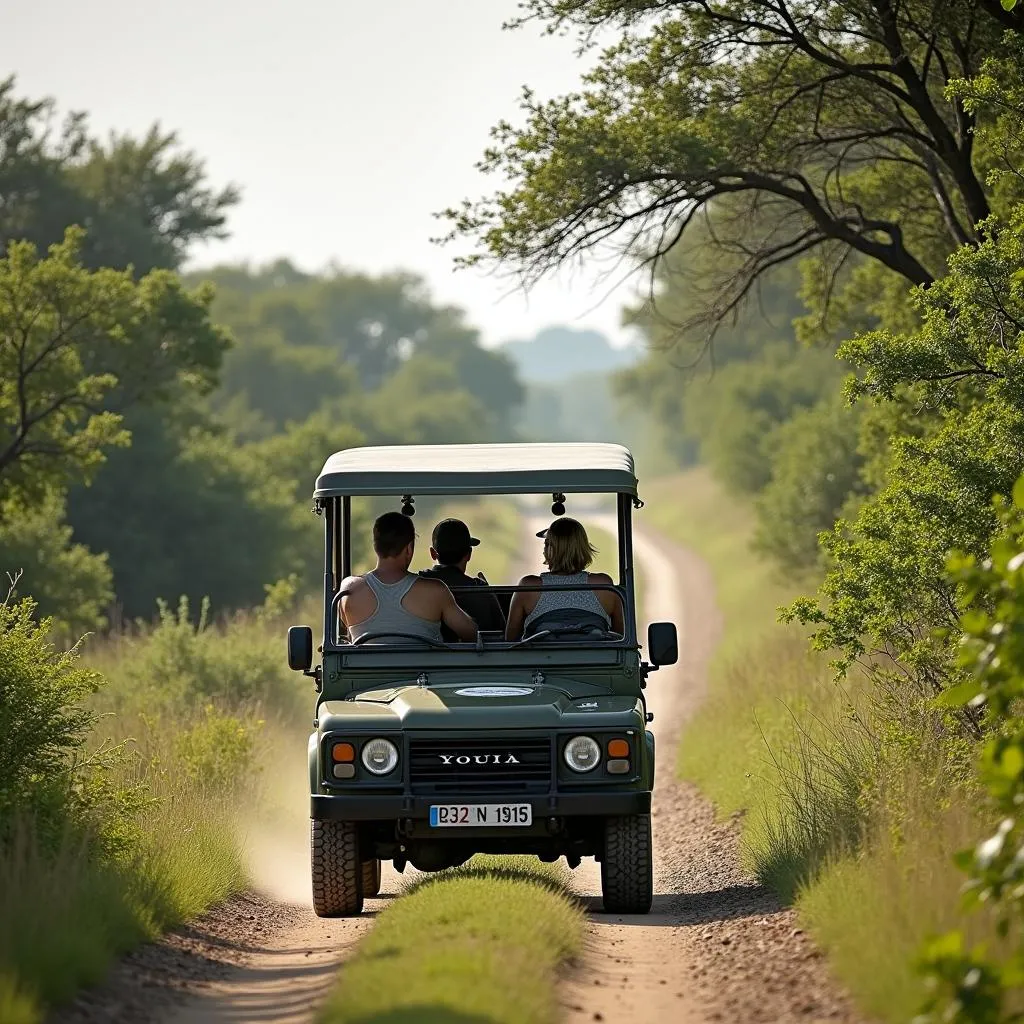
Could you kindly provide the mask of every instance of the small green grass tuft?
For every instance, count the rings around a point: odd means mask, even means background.
[[[542,1024],[555,1021],[561,1016],[556,989],[558,966],[581,949],[584,913],[565,891],[565,870],[520,858],[479,858],[460,868],[416,880],[380,917],[342,970],[337,987],[319,1014],[320,1024],[474,1024]]]

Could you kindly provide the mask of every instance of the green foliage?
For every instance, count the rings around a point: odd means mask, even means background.
[[[107,551],[119,603],[127,617],[151,618],[160,595],[188,595],[195,603],[208,596],[218,610],[245,607],[260,601],[265,583],[304,569],[317,552],[307,497],[312,478],[305,478],[302,505],[298,506],[296,475],[324,452],[303,452],[301,461],[281,477],[270,475],[253,453],[241,447],[196,404],[183,398],[173,409],[154,407],[135,410],[128,419],[133,435],[132,447],[114,452],[92,486],[74,488],[69,495],[69,518],[77,539],[95,551]]]
[[[80,666],[77,651],[59,651],[49,638],[50,622],[34,620],[34,605],[29,599],[14,603],[7,599],[0,606],[0,733],[5,738],[0,748],[0,846],[9,839],[18,815],[33,814],[48,842],[62,831],[64,817],[75,798],[75,789],[82,750],[95,718],[83,701],[99,687],[99,675]]]
[[[176,759],[187,777],[201,790],[220,792],[229,791],[240,774],[250,777],[260,769],[257,760],[257,742],[263,725],[262,721],[245,721],[233,715],[219,712],[211,705],[206,705],[203,719],[175,736],[175,749]]]
[[[935,694],[960,676],[952,660],[952,641],[935,633],[937,627],[955,630],[957,615],[954,586],[945,573],[946,554],[953,548],[981,555],[998,526],[989,501],[994,493],[1006,493],[1024,468],[1024,393],[1022,389],[1024,300],[1019,272],[1023,257],[1021,228],[1015,225],[951,258],[949,275],[915,297],[922,320],[921,330],[903,336],[880,330],[844,344],[839,354],[861,368],[861,378],[850,383],[849,394],[915,411],[916,434],[897,434],[892,440],[882,488],[861,506],[854,522],[840,521],[824,543],[833,563],[822,587],[820,603],[798,602],[791,612],[816,627],[814,642],[821,649],[837,649],[840,669],[865,655],[917,694]],[[972,728],[974,715],[968,710],[961,715]]]
[[[140,140],[115,135],[103,143],[90,134],[85,114],[72,114],[55,128],[55,106],[52,100],[34,101],[16,97],[14,77],[0,81],[0,194],[5,198],[0,213],[0,253],[14,241],[26,240],[42,250],[60,241],[71,224],[89,228],[82,250],[83,263],[91,269],[132,267],[139,276],[157,268],[172,269],[181,264],[191,243],[221,236],[227,210],[239,200],[234,186],[215,191],[206,183],[203,165],[193,154],[178,149],[175,136],[153,128]]]
[[[992,833],[958,858],[959,866],[969,875],[965,900],[966,909],[989,908],[997,917],[1003,949],[967,948],[962,934],[954,931],[932,942],[922,961],[934,984],[926,1008],[928,1019],[989,1024],[1020,1019],[1024,1006],[1019,997],[1024,985],[1024,720],[1021,711],[1024,700],[1024,480],[1016,482],[1012,507],[1000,499],[994,504],[1001,530],[987,558],[962,553],[950,559],[950,575],[960,588],[961,630],[957,660],[967,679],[942,697],[943,705],[983,708],[989,731],[979,753],[978,770],[989,796],[988,820]]]
[[[420,436],[438,428],[445,436],[458,428],[465,437],[508,436],[513,409],[523,396],[510,360],[501,353],[481,348],[477,332],[465,324],[460,310],[433,305],[421,279],[406,273],[372,276],[336,270],[320,275],[303,274],[284,260],[255,271],[245,267],[220,267],[197,275],[217,285],[216,315],[233,330],[239,342],[224,364],[223,386],[214,401],[217,408],[248,416],[246,436],[264,436],[325,407],[344,422],[365,426],[363,418],[379,424],[386,437],[400,435],[408,421]],[[396,387],[402,400],[426,401],[443,388],[453,392],[450,412],[420,409],[406,413],[388,399],[388,387]],[[418,375],[424,375],[423,397],[415,393]],[[441,381],[433,367],[443,363],[447,376]],[[388,413],[403,416],[403,423],[391,423]],[[435,426],[431,416],[443,418]]]
[[[280,638],[262,627],[249,630],[216,627],[210,620],[210,601],[202,600],[197,619],[193,622],[189,600],[182,596],[175,610],[159,601],[159,618],[154,628],[121,639],[121,657],[106,672],[112,679],[111,698],[118,709],[137,706],[144,695],[147,715],[178,708],[193,708],[206,702],[229,708],[260,702],[284,709],[294,708],[295,684],[283,663]]]
[[[94,554],[85,545],[72,541],[72,528],[65,523],[65,499],[51,492],[38,504],[25,508],[14,506],[0,509],[0,579],[17,579],[16,592],[31,593],[41,616],[52,620],[54,627],[63,638],[73,641],[86,632],[106,625],[105,613],[113,598],[112,575],[106,554]]]
[[[740,256],[740,272],[722,280],[712,318],[727,318],[761,275],[782,262],[813,254],[827,283],[818,293],[828,301],[851,258],[859,256],[914,284],[930,282],[952,249],[975,238],[974,227],[993,209],[974,147],[974,127],[989,115],[969,112],[944,92],[954,74],[969,74],[987,56],[1006,53],[1000,8],[963,0],[939,9],[917,4],[894,8],[883,0],[809,8],[787,2],[769,6],[749,0],[728,0],[722,4],[633,2],[622,0],[526,0],[519,23],[537,20],[553,31],[577,32],[584,50],[611,36],[577,92],[548,101],[524,91],[522,127],[499,122],[480,168],[502,182],[484,201],[448,211],[454,235],[469,237],[478,245],[469,262],[491,258],[513,265],[529,279],[585,253],[613,248],[643,259],[661,257],[697,224],[704,209],[727,198],[732,211],[714,246]]]
[[[794,575],[814,569],[822,563],[818,534],[831,530],[837,518],[867,492],[860,475],[863,460],[857,446],[859,410],[850,408],[838,395],[820,401],[812,407],[796,413],[771,434],[770,477],[757,499],[758,525],[753,542],[756,549],[773,557],[784,570]]]
[[[764,489],[773,478],[773,457],[778,445],[776,430],[801,411],[810,408],[838,382],[842,372],[831,352],[798,348],[791,342],[767,346],[750,360],[729,362],[701,389],[693,388],[693,393],[687,396],[684,418],[688,431],[700,441],[702,459],[709,464],[726,487],[738,494],[754,494]]]
[[[89,480],[103,460],[105,449],[129,442],[120,413],[114,410],[141,399],[158,397],[181,378],[207,386],[226,346],[225,334],[208,322],[209,293],[187,293],[174,276],[157,271],[136,283],[129,274],[107,270],[90,273],[78,261],[81,232],[72,231],[42,259],[30,243],[13,243],[0,263],[0,472],[7,499],[35,500],[70,477]]]

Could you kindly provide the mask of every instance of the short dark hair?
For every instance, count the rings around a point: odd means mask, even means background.
[[[373,526],[373,548],[379,558],[397,557],[415,538],[415,531],[411,518],[399,512],[391,511],[383,514],[376,519]]]

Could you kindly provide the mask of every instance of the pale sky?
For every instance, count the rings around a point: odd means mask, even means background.
[[[517,10],[515,0],[216,0],[177,0],[171,5],[134,0],[34,0],[5,6],[0,42],[0,78],[15,72],[19,96],[55,98],[62,109],[86,110],[95,130],[142,133],[156,120],[204,158],[213,183],[238,182],[244,197],[230,218],[231,238],[196,252],[197,264],[246,259],[259,263],[284,255],[309,271],[335,260],[344,267],[376,272],[403,267],[425,276],[437,300],[464,307],[488,344],[528,335],[553,322],[602,330],[617,343],[626,340],[619,325],[621,306],[630,300],[635,285],[607,281],[608,265],[591,264],[535,287],[526,299],[512,283],[452,269],[452,253],[428,241],[443,229],[431,214],[487,189],[489,183],[474,169],[494,121],[515,117],[520,86],[528,82],[543,98],[574,89],[582,66],[568,40],[542,36],[538,27],[502,33],[500,25]]]

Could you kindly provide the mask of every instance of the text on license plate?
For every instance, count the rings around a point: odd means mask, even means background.
[[[435,827],[444,826],[526,826],[532,825],[532,806],[528,803],[521,804],[431,805],[430,810],[430,825]]]

